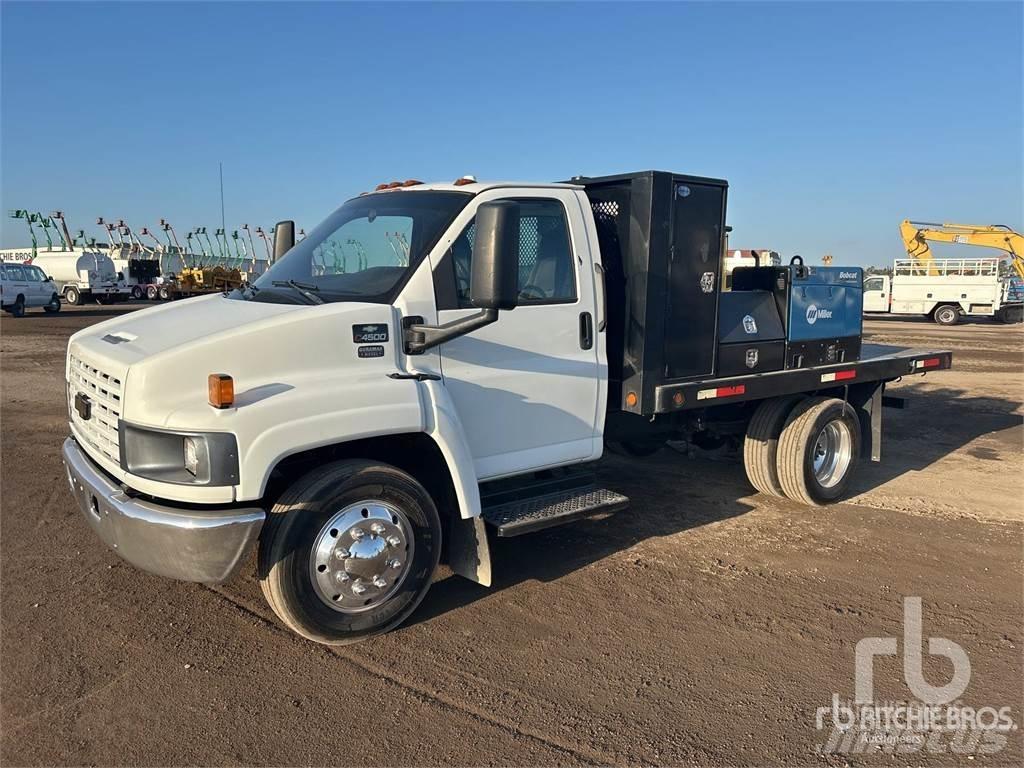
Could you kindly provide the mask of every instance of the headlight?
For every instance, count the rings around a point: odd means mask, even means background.
[[[132,425],[122,421],[120,425],[121,466],[127,472],[145,478],[169,483],[213,486],[234,485],[238,483],[238,451],[235,435],[227,433],[203,433],[160,430]]]

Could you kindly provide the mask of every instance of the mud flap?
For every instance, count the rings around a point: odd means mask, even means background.
[[[453,572],[483,586],[490,586],[492,582],[491,561],[485,523],[480,517],[464,518],[449,514],[448,560]]]

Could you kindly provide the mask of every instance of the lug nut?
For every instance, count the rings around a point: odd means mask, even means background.
[[[375,587],[382,588],[387,586],[387,581],[381,576],[377,576],[372,580]]]
[[[346,550],[342,549],[337,549],[334,554],[336,559],[343,560],[349,557],[350,553]]]
[[[396,559],[390,559],[387,564],[389,568],[396,569],[400,568],[402,564],[400,560]]]
[[[374,522],[370,527],[371,532],[377,535],[379,535],[383,533],[385,529],[383,525],[378,522]]]
[[[401,540],[397,536],[393,535],[387,538],[387,541],[390,546],[395,547],[399,546],[401,544]]]
[[[344,583],[350,580],[349,573],[342,571],[336,573],[335,577],[336,581],[340,583]]]
[[[350,534],[353,539],[358,540],[362,538],[366,535],[364,529],[357,527],[350,530]]]
[[[356,595],[360,595],[366,592],[367,586],[362,583],[361,579],[357,579],[352,585],[351,588],[352,592]]]

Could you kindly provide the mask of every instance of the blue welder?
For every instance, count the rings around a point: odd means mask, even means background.
[[[862,332],[863,276],[860,267],[818,267],[805,265],[801,257],[795,255],[789,265],[741,267],[733,271],[731,296],[723,294],[719,341],[737,343],[736,334],[726,335],[730,328],[742,327],[743,319],[766,314],[777,314],[781,328],[772,335],[785,344],[782,367],[790,369],[855,361],[860,357]],[[728,359],[729,344],[720,346],[720,361]],[[738,323],[729,321],[730,317],[746,311]],[[762,323],[765,328],[779,326]],[[747,345],[755,339],[744,339]]]

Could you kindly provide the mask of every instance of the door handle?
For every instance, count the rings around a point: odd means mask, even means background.
[[[593,344],[593,319],[590,312],[582,312],[579,317],[580,329],[580,345],[582,350],[588,350],[592,348]]]

